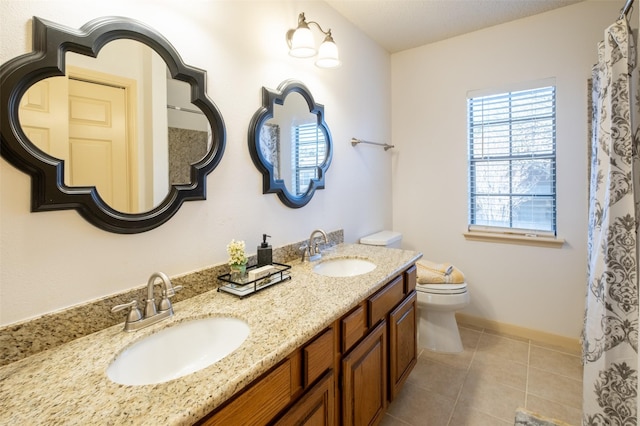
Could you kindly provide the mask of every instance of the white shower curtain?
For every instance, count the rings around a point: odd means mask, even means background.
[[[583,425],[637,426],[638,371],[638,271],[637,256],[638,206],[637,200],[639,164],[638,147],[640,136],[638,129],[638,114],[640,99],[638,95],[638,74],[635,64],[636,51],[627,21],[621,18],[605,31],[605,40],[598,45],[599,63],[593,68],[593,92],[592,139],[588,245],[588,281],[583,336],[584,389],[583,400]]]

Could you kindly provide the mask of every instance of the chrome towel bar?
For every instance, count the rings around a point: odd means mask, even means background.
[[[356,138],[352,138],[351,141],[352,146],[355,146],[360,143],[369,144],[380,146],[384,147],[385,152],[386,151],[392,148],[394,148],[394,145],[389,145],[391,144],[373,142],[362,140]]]

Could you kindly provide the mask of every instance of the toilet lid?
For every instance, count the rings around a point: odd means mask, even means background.
[[[366,245],[384,246],[388,246],[401,240],[402,234],[398,232],[390,231],[380,231],[380,232],[373,234],[367,236],[360,239],[360,243]]]
[[[421,291],[426,293],[439,294],[459,294],[463,293],[467,291],[467,283],[451,284],[422,284],[418,283],[416,286],[417,291]]]

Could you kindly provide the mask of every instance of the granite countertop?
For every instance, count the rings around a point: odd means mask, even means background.
[[[313,273],[311,269],[317,262],[292,264],[291,279],[244,299],[214,290],[174,304],[175,316],[133,333],[124,333],[120,324],[78,339],[53,349],[42,352],[0,368],[0,398],[3,402],[0,412],[0,424],[110,424],[189,425],[201,418],[288,355],[387,282],[391,278],[421,257],[419,252],[353,244],[339,244],[333,253],[324,256],[324,260],[334,257],[360,257],[376,263],[377,267],[371,272],[354,277],[330,278]],[[231,316],[245,320],[251,328],[249,337],[236,351],[211,366],[181,378],[155,385],[133,386],[120,385],[109,380],[105,373],[106,368],[121,350],[138,339],[180,322],[208,316]]]

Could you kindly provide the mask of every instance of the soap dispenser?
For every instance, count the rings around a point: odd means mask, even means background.
[[[266,238],[272,236],[263,233],[263,242],[258,246],[257,251],[257,267],[259,267],[272,264],[272,247],[267,243]]]

